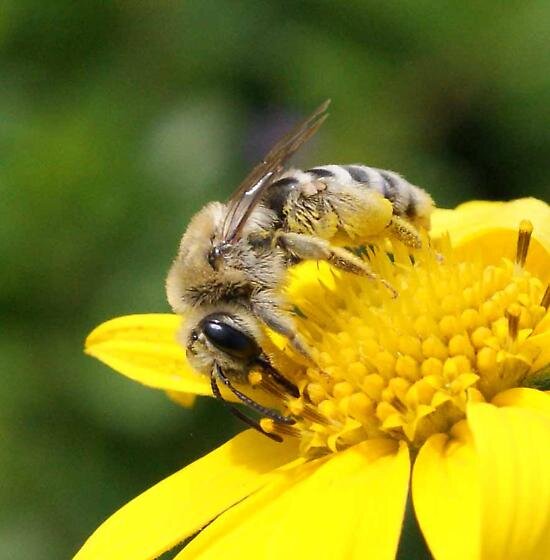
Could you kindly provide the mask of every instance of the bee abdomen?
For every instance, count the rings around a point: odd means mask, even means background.
[[[430,212],[432,207],[431,197],[423,190],[413,185],[395,172],[366,166],[358,164],[352,165],[330,165],[314,167],[300,174],[310,176],[310,180],[330,178],[343,185],[360,185],[378,192],[392,203],[394,214],[412,219],[422,217]]]
[[[378,193],[391,202],[394,214],[426,228],[429,224],[429,217],[433,208],[433,202],[430,196],[422,189],[413,185],[394,172],[357,164],[353,165],[331,165],[317,166],[304,171],[296,169],[286,171],[283,176],[270,186],[262,201],[264,206],[272,211],[278,223],[285,227],[291,212],[295,218],[301,216],[309,221],[307,227],[303,226],[305,231],[314,230],[314,222],[331,210],[326,205],[319,185],[325,183],[329,187],[333,181],[332,195],[338,197],[338,185],[353,189],[370,189]],[[297,205],[304,211],[299,214],[290,210]],[[317,191],[321,196],[314,196]]]

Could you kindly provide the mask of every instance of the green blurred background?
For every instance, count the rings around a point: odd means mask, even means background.
[[[193,410],[181,409],[161,394],[128,381],[82,353],[83,340],[92,327],[110,317],[129,313],[168,310],[163,289],[165,273],[189,217],[210,199],[225,198],[272,141],[291,124],[329,96],[333,100],[330,120],[297,160],[306,165],[361,162],[396,170],[431,192],[440,205],[449,206],[471,198],[505,199],[529,194],[548,199],[550,180],[550,2],[266,2],[258,1],[136,2],[5,0],[0,13],[0,254],[1,358],[0,431],[4,451],[0,455],[0,559],[68,559],[101,520],[138,493],[221,442],[240,428],[218,404],[202,398]]]

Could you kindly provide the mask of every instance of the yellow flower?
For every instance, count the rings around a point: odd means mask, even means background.
[[[528,199],[505,203],[475,202],[435,213],[431,241],[411,259],[404,249],[395,244],[391,259],[382,251],[372,255],[373,267],[396,287],[400,296],[394,299],[379,283],[332,271],[327,267],[308,264],[295,268],[288,288],[291,301],[300,309],[296,324],[315,352],[317,367],[303,366],[276,336],[268,350],[276,367],[299,387],[301,396],[280,395],[278,407],[298,420],[288,427],[263,419],[262,428],[285,437],[282,445],[249,430],[150,489],[119,510],[94,533],[76,556],[77,560],[152,559],[202,529],[175,558],[200,558],[359,558],[388,559],[395,558],[410,486],[415,515],[435,559],[550,559],[550,394],[532,387],[550,363],[550,290],[550,209],[544,202]],[[208,378],[192,373],[175,338],[180,319],[169,315],[143,315],[116,319],[98,327],[87,340],[87,352],[142,383],[175,393],[209,395]],[[270,388],[266,380],[256,375],[254,392]]]

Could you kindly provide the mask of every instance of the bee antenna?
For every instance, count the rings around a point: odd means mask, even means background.
[[[214,372],[211,373],[211,386],[213,395],[225,405],[232,414],[248,425],[264,435],[277,442],[282,442],[282,438],[276,434],[268,433],[262,429],[258,422],[242,413],[242,412],[226,401],[222,396],[215,378]]]
[[[211,377],[211,382],[215,383],[215,376],[217,376],[230,391],[243,403],[260,414],[273,420],[280,423],[290,425],[295,423],[294,419],[290,417],[282,415],[273,409],[263,406],[247,396],[233,386],[229,379],[218,364],[215,364]]]

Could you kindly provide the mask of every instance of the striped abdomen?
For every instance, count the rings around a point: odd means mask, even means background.
[[[282,178],[272,184],[267,195],[264,203],[282,217],[283,209],[292,191],[300,190],[307,194],[308,185],[314,185],[316,181],[333,181],[337,184],[371,189],[377,192],[390,201],[393,207],[393,213],[410,221],[427,227],[429,223],[429,216],[433,208],[432,198],[423,190],[413,185],[396,173],[389,171],[357,164],[355,165],[328,165],[315,167],[305,171],[297,170],[291,170],[285,173]]]

